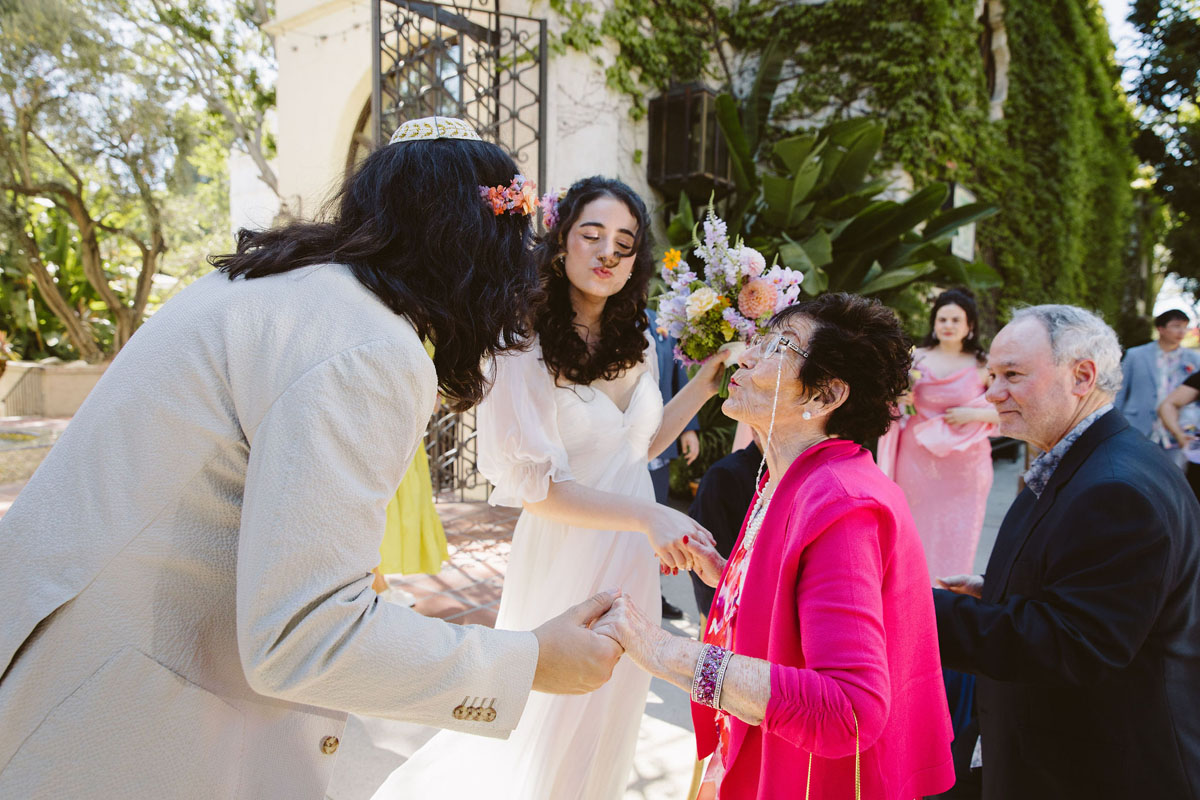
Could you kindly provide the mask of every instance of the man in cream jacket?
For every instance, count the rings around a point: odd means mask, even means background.
[[[384,527],[384,509],[413,455],[435,402],[439,378],[415,328],[347,265],[315,264],[258,278],[210,273],[167,304],[127,343],[0,525],[0,728],[0,798],[156,798],[321,800],[348,711],[505,738],[518,722],[529,691],[583,692],[604,683],[620,653],[616,644],[586,627],[613,599],[603,594],[528,633],[451,625],[378,600],[369,585]],[[479,142],[458,142],[461,148],[372,155],[362,171],[401,185],[413,159],[439,158],[511,161]],[[476,270],[474,291],[492,290],[488,272]],[[473,184],[459,196],[478,197]]]

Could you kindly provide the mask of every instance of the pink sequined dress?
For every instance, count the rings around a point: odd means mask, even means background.
[[[993,475],[989,438],[996,430],[990,423],[947,424],[944,411],[954,407],[991,408],[983,396],[985,388],[975,367],[971,365],[942,378],[934,377],[918,363],[914,366],[923,373],[913,386],[915,415],[898,421],[880,443],[880,466],[903,488],[924,548],[931,578],[972,573]],[[894,456],[894,468],[890,464],[889,450]]]

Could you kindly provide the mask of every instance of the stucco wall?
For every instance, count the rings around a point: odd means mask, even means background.
[[[278,62],[278,171],[281,189],[293,210],[310,217],[342,178],[356,121],[370,96],[372,47],[369,3],[361,0],[279,0],[271,30],[275,33]],[[659,202],[646,185],[644,164],[635,163],[635,152],[646,149],[646,123],[630,120],[627,100],[606,87],[603,71],[590,57],[571,52],[562,56],[551,56],[543,101],[547,104],[547,129],[542,133],[547,169],[543,187],[562,187],[581,177],[598,173],[621,178],[642,194],[653,209]],[[546,3],[505,2],[504,12],[543,18],[547,10]],[[607,63],[608,53],[596,54]],[[551,30],[559,22],[551,18]]]
[[[354,126],[365,103],[369,100],[372,47],[369,3],[364,0],[278,0],[276,16],[268,28],[276,35],[276,51],[279,68],[277,81],[278,173],[281,192],[293,213],[311,218],[337,186],[343,176]]]

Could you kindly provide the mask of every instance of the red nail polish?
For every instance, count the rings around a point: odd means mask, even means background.
[[[678,568],[673,568],[673,572],[672,573],[673,575],[677,575],[678,573]]]
[[[682,541],[685,545],[689,542],[689,538],[686,534],[682,537]]]

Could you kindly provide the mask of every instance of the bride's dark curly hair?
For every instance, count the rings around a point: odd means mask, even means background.
[[[535,246],[534,254],[543,289],[542,299],[534,308],[533,327],[539,338],[544,362],[554,378],[585,385],[597,380],[612,380],[641,361],[647,345],[645,333],[648,327],[646,304],[649,281],[653,271],[652,247],[649,216],[644,202],[630,187],[618,180],[594,176],[575,182],[558,204],[558,219]],[[601,316],[600,341],[591,353],[574,324],[574,312],[569,295],[570,284],[559,258],[565,254],[567,235],[588,203],[606,195],[624,203],[637,222],[633,269],[629,279],[619,292],[608,298]]]
[[[231,277],[258,278],[316,264],[337,263],[347,265],[360,282],[395,313],[409,319],[420,337],[432,340],[440,391],[449,406],[460,411],[482,400],[489,384],[480,361],[517,347],[528,337],[531,309],[540,294],[530,248],[533,237],[528,215],[495,215],[479,196],[479,186],[508,185],[518,169],[512,159],[493,143],[440,139],[392,143],[374,152],[346,180],[320,221],[292,221],[266,231],[239,230],[236,252],[210,257],[209,262]]]

